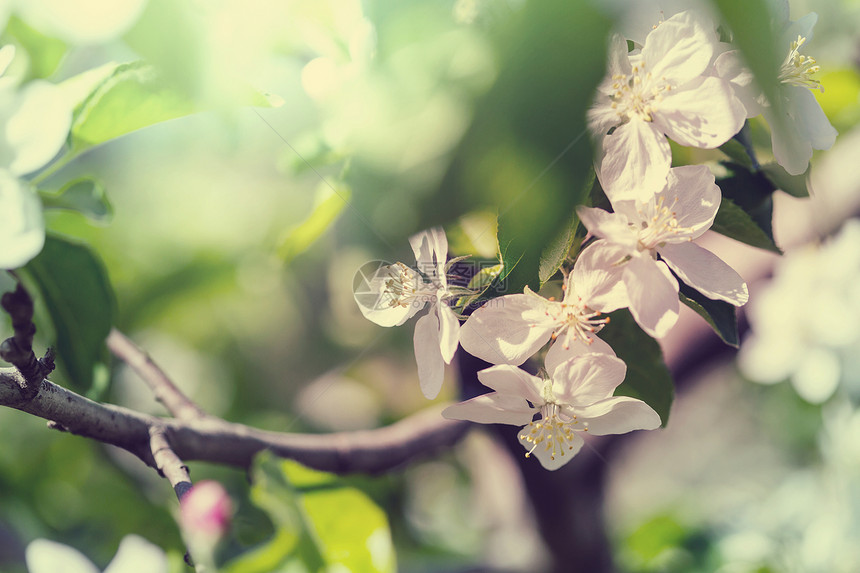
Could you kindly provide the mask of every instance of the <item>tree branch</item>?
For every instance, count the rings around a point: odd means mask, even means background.
[[[136,372],[151,389],[157,401],[164,405],[169,413],[176,418],[187,420],[206,417],[206,413],[190,399],[181,392],[166,374],[151,358],[147,353],[137,346],[121,332],[114,328],[106,339],[106,343],[111,352],[123,361]]]
[[[172,449],[166,435],[164,427],[159,425],[153,425],[149,429],[151,452],[159,472],[163,477],[167,478],[173,487],[178,499],[181,501],[183,497],[192,487],[188,468]]]
[[[159,418],[116,406],[97,403],[45,380],[39,393],[31,400],[21,400],[19,386],[22,376],[15,369],[0,369],[0,404],[55,422],[71,433],[111,444],[130,451],[150,466],[158,468],[151,446],[151,427],[162,427],[171,450],[181,460],[199,460],[245,468],[249,467],[255,454],[267,449],[279,456],[295,460],[311,468],[338,473],[381,473],[453,445],[464,436],[469,426],[467,422],[448,420],[441,417],[440,412],[444,405],[428,408],[389,426],[372,430],[323,434],[292,434],[264,431],[210,416],[194,419]]]

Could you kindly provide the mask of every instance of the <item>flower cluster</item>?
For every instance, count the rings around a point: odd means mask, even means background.
[[[583,434],[617,434],[660,426],[660,417],[645,401],[613,394],[625,377],[627,366],[598,334],[610,323],[607,313],[626,307],[640,327],[652,337],[663,338],[677,322],[680,310],[679,287],[682,282],[709,299],[740,307],[750,299],[746,283],[729,265],[694,242],[712,226],[723,198],[710,169],[702,164],[671,168],[670,139],[681,145],[710,149],[722,145],[739,132],[748,117],[762,113],[767,119],[775,107],[785,110],[797,121],[772,122],[775,158],[792,174],[805,171],[812,151],[832,145],[835,133],[809,92],[821,86],[811,77],[818,69],[815,60],[800,52],[811,34],[814,15],[793,24],[777,17],[777,27],[794,37],[779,71],[781,106],[770,106],[735,50],[721,41],[711,16],[703,10],[686,10],[671,14],[662,13],[649,33],[631,38],[616,34],[610,40],[607,71],[587,117],[596,148],[595,171],[612,209],[579,206],[576,212],[587,233],[571,269],[566,267],[562,299],[546,298],[526,287],[524,292],[493,298],[467,316],[449,306],[464,293],[453,290],[447,279],[447,240],[442,229],[433,229],[410,238],[417,263],[416,269],[402,263],[380,266],[355,296],[365,317],[383,326],[399,325],[429,305],[415,327],[415,351],[422,390],[429,398],[438,395],[445,365],[450,363],[458,346],[494,366],[478,372],[478,379],[493,391],[447,408],[442,414],[448,418],[523,426],[518,436],[525,449],[547,469],[558,469],[583,446]],[[544,371],[537,377],[518,367],[543,351]],[[793,133],[779,132],[790,124]]]
[[[845,384],[846,391],[857,393],[860,389],[857,360],[860,355],[860,220],[852,219],[847,222],[839,233],[829,242],[819,247],[810,247],[787,254],[778,265],[771,283],[757,298],[748,313],[752,333],[742,344],[738,363],[742,372],[753,381],[770,384],[789,379],[800,396],[810,403],[822,403],[832,396],[841,382]]]

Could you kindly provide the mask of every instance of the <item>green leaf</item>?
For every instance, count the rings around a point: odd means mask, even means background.
[[[548,244],[541,255],[540,261],[539,272],[540,284],[542,285],[555,275],[564,262],[568,257],[576,239],[576,230],[579,224],[579,220],[574,212],[571,223],[563,229],[561,233]]]
[[[736,312],[736,307],[724,301],[710,299],[679,280],[680,289],[679,294],[680,301],[695,311],[707,321],[724,342],[736,348],[739,346],[739,337]]]
[[[85,391],[91,386],[95,367],[101,360],[104,350],[104,341],[112,327],[115,303],[114,295],[103,264],[89,247],[49,233],[43,251],[26,266],[21,271],[38,289],[52,320],[56,337],[56,350],[61,364],[75,389]]]
[[[286,232],[278,249],[279,256],[286,264],[312,246],[329,228],[348,205],[351,198],[351,190],[342,184],[335,183],[337,188],[333,189],[322,183],[318,189],[316,204],[306,219]]]
[[[69,182],[58,191],[54,193],[45,192],[40,190],[40,195],[43,205],[47,209],[63,209],[77,211],[97,222],[108,222],[112,218],[113,208],[105,192],[103,185],[98,180],[87,177]]]
[[[749,245],[781,254],[781,251],[763,229],[753,220],[751,216],[729,199],[723,198],[711,229],[714,231]]]
[[[227,573],[267,573],[273,571],[299,571],[320,572],[336,570],[371,572],[389,572],[395,570],[395,559],[387,519],[383,511],[359,490],[345,485],[334,475],[305,468],[297,463],[277,458],[267,452],[257,457],[252,472],[254,484],[250,493],[253,503],[268,513],[275,525],[276,533],[270,541],[230,562],[222,569]]]
[[[8,21],[4,35],[26,51],[28,59],[28,69],[25,79],[46,78],[52,75],[57,69],[67,50],[66,44],[61,40],[44,35],[27,24],[16,15],[12,15]]]
[[[196,111],[189,99],[162,81],[154,67],[141,62],[118,65],[113,72],[99,84],[79,108],[74,116],[70,135],[72,152],[76,153],[109,140],[153,124],[187,115]]]
[[[762,166],[762,171],[765,175],[777,188],[790,195],[800,198],[808,197],[809,193],[807,185],[807,173],[796,175],[791,175],[787,173],[783,167],[776,163],[770,163]]]
[[[777,53],[778,32],[773,30],[771,23],[772,17],[766,0],[711,0],[731,29],[733,42],[740,49],[745,61],[751,70],[773,108],[776,121],[783,121],[783,104],[779,94],[778,72],[785,54]]]
[[[470,280],[468,284],[468,289],[473,289],[478,291],[482,291],[491,285],[500,275],[503,269],[503,265],[501,263],[495,265],[481,268]]]
[[[587,0],[547,0],[524,3],[495,37],[500,71],[494,85],[477,104],[473,122],[464,136],[437,193],[427,195],[418,228],[445,223],[451,215],[478,209],[491,209],[498,213],[498,244],[505,267],[500,279],[507,280],[508,292],[521,292],[526,285],[536,290],[540,289],[542,257],[545,277],[559,260],[560,248],[546,253],[547,244],[563,244],[576,206],[585,202],[592,155],[584,115],[592,102],[594,90],[605,70],[605,46],[611,22]],[[576,58],[558,57],[558,54],[577,54]]]
[[[639,327],[627,309],[611,312],[610,323],[600,333],[600,337],[609,344],[616,353],[627,365],[627,375],[624,382],[617,389],[615,394],[633,397],[644,401],[659,414],[664,428],[667,423],[674,396],[674,387],[671,375],[663,360],[662,352],[659,344]]]

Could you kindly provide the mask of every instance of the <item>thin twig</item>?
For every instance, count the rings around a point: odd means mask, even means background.
[[[281,457],[292,459],[312,468],[338,473],[381,473],[401,466],[417,458],[427,456],[451,446],[464,437],[470,423],[443,419],[440,414],[442,405],[423,410],[392,425],[372,430],[324,434],[291,434],[265,431],[239,424],[230,423],[212,416],[195,419],[166,419],[139,413],[129,409],[95,402],[46,380],[37,396],[28,402],[20,399],[18,386],[21,376],[15,369],[0,369],[0,404],[20,410],[55,422],[71,433],[118,446],[131,452],[152,467],[158,467],[150,447],[150,427],[162,427],[173,452],[184,461],[198,460],[245,468],[249,467],[258,452],[268,450]]]
[[[183,497],[192,487],[188,468],[172,449],[163,426],[159,425],[152,425],[149,429],[151,453],[159,473],[170,482],[180,502]]]
[[[113,328],[106,340],[106,344],[112,353],[123,361],[139,375],[152,391],[157,401],[163,404],[167,411],[176,418],[186,420],[202,418],[208,415],[189,398],[183,394],[166,374],[151,358],[146,352],[137,346],[127,337],[117,329]]]

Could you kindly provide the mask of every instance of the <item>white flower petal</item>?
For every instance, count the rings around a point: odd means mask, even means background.
[[[17,178],[13,177],[6,171],[0,170],[0,269],[14,269],[23,266],[38,254],[43,249],[45,238],[45,229],[41,204],[36,194],[25,187]]]
[[[721,191],[715,182],[715,178],[708,167],[703,165],[691,165],[672,168],[667,179],[667,187],[656,196],[664,198],[664,205],[669,206],[676,215],[678,224],[682,227],[689,228],[692,232],[677,235],[683,240],[687,238],[697,238],[710,228],[718,211],[721,201]]]
[[[798,87],[791,100],[794,116],[799,125],[799,130],[810,143],[813,149],[822,150],[828,149],[834,144],[838,134],[829,121],[811,90]]]
[[[36,539],[27,546],[25,553],[26,563],[29,573],[99,573],[98,569],[78,550],[56,542],[44,539]]]
[[[832,396],[839,384],[842,368],[836,353],[829,349],[819,348],[812,348],[801,360],[798,368],[791,377],[792,385],[800,396],[808,402],[815,404],[823,403]]]
[[[600,238],[605,239],[614,244],[624,246],[634,251],[638,242],[636,231],[630,228],[627,217],[617,213],[611,213],[602,209],[578,206],[576,211],[580,220],[590,233]]]
[[[717,57],[714,64],[716,74],[728,82],[732,89],[735,96],[744,107],[748,118],[754,117],[762,113],[762,94],[754,80],[754,76],[749,68],[745,66],[738,50],[730,50],[724,52]]]
[[[540,378],[533,376],[513,365],[498,365],[477,372],[477,376],[481,383],[501,394],[518,396],[527,400],[536,405],[542,404],[545,400],[540,396],[543,382]]]
[[[442,416],[448,419],[466,420],[474,422],[487,424],[496,423],[515,425],[521,425],[528,424],[532,419],[536,410],[528,405],[525,399],[517,396],[503,395],[496,392],[492,392],[445,408],[442,412]]]
[[[553,381],[553,394],[559,399],[566,403],[575,407],[589,405],[612,396],[615,388],[623,382],[626,374],[626,366],[624,362],[613,355],[593,353],[579,356],[561,363],[550,373]]]
[[[545,304],[538,295],[531,294],[514,294],[493,299],[474,312],[460,329],[460,344],[470,354],[493,364],[521,364],[536,352],[549,340],[553,329],[552,324],[547,324],[544,312]]]
[[[16,51],[15,44],[8,44],[0,48],[0,76],[2,76],[14,58]]]
[[[799,339],[789,337],[785,338],[771,335],[760,336],[755,333],[746,339],[740,349],[737,359],[738,366],[744,376],[755,382],[763,384],[774,384],[786,380],[796,369],[806,350]]]
[[[579,339],[570,342],[567,348],[562,344],[558,342],[552,344],[545,357],[545,367],[548,372],[552,372],[564,361],[586,354],[594,353],[605,354],[611,356],[615,356],[613,349],[604,341],[597,336],[594,336],[591,343],[589,344]]]
[[[719,77],[700,77],[678,89],[666,93],[660,103],[659,112],[654,114],[654,123],[657,128],[681,145],[709,149],[715,148],[723,144],[739,132],[746,118],[746,109],[733,94],[728,82]]]
[[[446,235],[441,227],[435,227],[411,236],[409,241],[417,262],[417,268],[423,273],[431,277],[437,277],[446,284],[444,268],[447,261],[448,244]]]
[[[435,312],[429,312],[416,321],[414,335],[414,350],[418,371],[419,380],[422,393],[429,399],[435,398],[439,392],[444,379],[444,368],[445,364],[440,349],[438,317]]]
[[[608,312],[628,306],[628,299],[626,289],[622,280],[623,269],[621,263],[629,253],[629,249],[603,240],[598,240],[579,253],[574,268],[569,277],[566,297],[580,296],[588,308],[603,312]],[[626,236],[633,236],[628,231]]]
[[[426,304],[432,300],[429,295],[417,297],[400,305],[386,283],[394,276],[400,276],[404,274],[416,285],[423,285],[423,279],[415,270],[403,265],[396,264],[380,266],[371,277],[362,277],[354,293],[354,297],[359,308],[365,318],[383,327],[399,326],[423,309]]]
[[[661,423],[659,415],[649,406],[645,402],[631,397],[621,396],[609,398],[583,408],[576,408],[576,414],[587,429],[589,434],[598,435],[621,434],[636,430],[649,430],[658,428]]]
[[[71,112],[62,92],[57,86],[41,80],[36,80],[29,83],[17,96],[13,108],[8,113],[2,137],[6,140],[0,148],[5,148],[0,158],[13,174],[22,175],[35,171],[49,162],[58,153],[65,143],[71,123]]]
[[[741,306],[749,300],[749,294],[747,286],[743,279],[728,265],[711,252],[691,242],[667,244],[658,250],[668,266],[676,273],[681,280],[711,299],[722,300],[736,306]]]
[[[531,451],[531,455],[536,457],[544,468],[548,470],[555,470],[560,468],[573,458],[584,445],[584,441],[578,433],[574,433],[568,444],[569,448],[565,450],[562,455],[557,455],[553,458],[551,449],[548,449],[545,443],[540,443],[536,447],[525,439],[529,433],[529,426],[525,426],[518,434],[519,441],[527,451]]]
[[[458,346],[460,325],[459,319],[450,307],[446,304],[440,301],[435,305],[438,316],[440,330],[439,335],[441,354],[445,363],[450,364]]]
[[[612,134],[603,138],[603,156],[597,172],[600,182],[608,198],[612,201],[631,199],[646,200],[663,187],[671,164],[671,152],[669,144],[662,132],[656,127],[654,122],[646,122],[635,118],[625,124],[618,126]]]
[[[665,78],[677,86],[685,83],[701,75],[710,63],[714,53],[715,44],[713,30],[707,30],[693,11],[686,11],[674,15],[659,25],[646,37],[642,52],[643,59],[646,63],[648,71],[656,78]]]
[[[148,573],[168,573],[168,562],[165,552],[157,546],[137,535],[127,535],[121,542],[115,556],[103,573],[139,573],[143,567]]]
[[[665,264],[645,256],[632,258],[626,265],[623,277],[629,298],[629,309],[637,323],[651,336],[657,338],[663,338],[677,321],[679,314],[678,283],[669,275]]]
[[[792,42],[796,41],[798,36],[806,38],[807,43],[812,41],[813,37],[813,28],[817,22],[818,17],[815,12],[810,12],[796,21],[790,23],[780,37],[780,44],[787,52]]]

